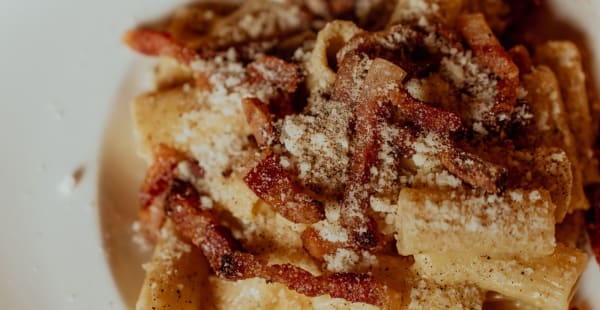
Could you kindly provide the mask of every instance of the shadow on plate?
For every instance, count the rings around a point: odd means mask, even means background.
[[[150,252],[141,249],[133,240],[132,224],[136,220],[139,202],[137,194],[145,171],[145,163],[137,157],[130,108],[130,101],[144,91],[150,89],[150,85],[145,85],[143,76],[148,75],[151,67],[146,61],[139,61],[133,65],[126,76],[113,102],[103,137],[99,159],[97,196],[99,205],[99,216],[103,246],[112,273],[113,279],[124,302],[129,309],[133,309],[143,281],[144,273],[141,265],[148,260]]]

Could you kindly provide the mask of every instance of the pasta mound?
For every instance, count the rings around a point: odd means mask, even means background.
[[[239,5],[201,3],[178,10],[163,29],[133,29],[123,39],[133,49],[145,55],[161,57],[155,71],[156,89],[132,102],[139,154],[150,163],[141,191],[140,232],[156,246],[137,305],[137,309],[277,309],[281,308],[348,309],[481,309],[488,306],[511,308],[567,309],[589,258],[577,242],[585,225],[584,214],[593,204],[587,220],[593,249],[598,250],[598,206],[593,184],[599,180],[585,76],[577,47],[570,42],[552,41],[528,48],[521,44],[506,50],[501,41],[528,5],[504,1],[429,0],[393,1],[255,0]]]

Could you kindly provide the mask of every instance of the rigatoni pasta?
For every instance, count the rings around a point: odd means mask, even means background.
[[[397,238],[398,252],[403,255],[413,255],[423,253],[435,253],[460,252],[469,249],[469,256],[488,255],[498,257],[537,257],[551,254],[554,250],[554,206],[546,190],[534,190],[530,191],[516,190],[507,191],[501,195],[454,191],[444,191],[428,189],[407,189],[402,190],[399,196],[396,222],[398,227]]]
[[[573,288],[587,264],[587,255],[580,250],[572,248],[559,244],[551,255],[531,260],[525,260],[517,258],[509,259],[500,259],[489,256],[472,255],[458,252],[452,253],[424,254],[415,255],[415,270],[427,278],[447,284],[464,283],[474,283],[480,287],[488,290],[498,292],[504,295],[543,309],[567,309],[571,298],[574,293]]]
[[[579,162],[580,159],[577,152],[576,142],[572,133],[569,127],[568,113],[563,102],[558,80],[552,70],[545,66],[533,68],[532,72],[523,76],[524,87],[528,94],[530,104],[533,114],[533,121],[535,125],[535,135],[541,140],[541,144],[560,148],[566,153],[571,164],[572,176],[572,180],[571,201],[566,204],[559,204],[557,213],[558,221],[562,219],[567,212],[571,212],[576,209],[588,209],[588,203],[583,190],[582,168]]]
[[[592,127],[590,110],[585,82],[586,78],[582,66],[582,60],[578,49],[572,42],[566,41],[551,41],[537,47],[535,51],[534,58],[536,62],[549,66],[554,72],[558,80],[568,117],[570,127],[572,132],[576,132],[575,136],[575,140],[578,145],[579,162],[582,164],[584,171],[590,172],[583,175],[585,184],[598,181],[598,164],[596,159],[592,156],[593,142],[596,133]]]
[[[315,89],[323,89],[330,88],[335,81],[336,77],[332,67],[334,64],[329,63],[336,52],[355,35],[362,31],[353,23],[346,21],[333,21],[325,26],[319,33],[307,64],[307,70],[309,74],[307,78],[307,82],[310,88]]]

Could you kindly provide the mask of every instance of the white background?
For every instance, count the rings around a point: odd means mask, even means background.
[[[136,56],[124,47],[119,39],[125,30],[176,5],[173,0],[102,0],[98,1],[68,0],[0,0],[0,211],[0,309],[125,309],[115,286],[103,251],[98,217],[97,190],[97,175],[101,141],[111,111],[123,111],[110,105],[128,104],[119,89]],[[584,7],[579,11],[564,11],[568,15],[579,15],[577,19],[597,31],[597,2],[562,0],[569,7]],[[70,195],[63,195],[57,189],[62,180],[79,167],[85,168],[81,182]],[[600,279],[586,279],[588,293],[600,290]],[[122,138],[129,142],[130,132],[123,130]],[[119,139],[119,135],[113,135],[108,140]]]
[[[124,31],[158,12],[164,12],[173,6],[175,1],[163,0],[109,0],[93,1],[71,0],[32,1],[22,0],[0,0],[0,182],[0,309],[124,309],[113,282],[102,250],[96,200],[96,171],[100,143],[110,106],[117,101],[115,96],[125,74],[135,56],[123,46],[120,39]],[[57,189],[62,180],[80,166],[86,169],[81,183],[71,195],[61,195]]]

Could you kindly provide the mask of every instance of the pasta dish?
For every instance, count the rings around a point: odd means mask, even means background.
[[[588,244],[600,260],[600,172],[595,154],[598,119],[580,51],[574,42],[527,40],[520,22],[541,4],[537,1],[465,0],[252,0],[241,3],[203,2],[183,7],[162,24],[130,30],[123,38],[128,46],[141,54],[159,57],[154,73],[155,89],[137,98],[132,104],[139,154],[149,165],[140,193],[139,221],[133,226],[144,243],[155,246],[151,260],[143,266],[147,274],[136,307],[143,309],[569,309],[579,279],[588,262]]]

